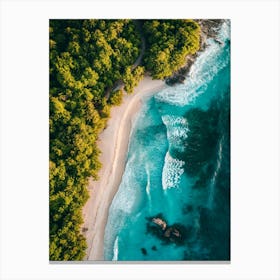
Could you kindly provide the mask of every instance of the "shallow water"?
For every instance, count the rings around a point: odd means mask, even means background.
[[[230,30],[229,22],[225,22],[220,31],[219,39],[225,43],[222,45],[211,39],[208,40],[208,47],[196,60],[184,84],[168,88],[157,93],[146,100],[136,119],[131,133],[126,165],[119,189],[110,207],[108,220],[105,231],[104,246],[104,256],[106,260],[230,260],[230,128],[229,124],[230,104]],[[166,242],[147,230],[147,218],[158,215],[162,215],[169,225],[176,224],[182,225],[186,231],[185,238],[183,244],[176,244],[172,242]]]

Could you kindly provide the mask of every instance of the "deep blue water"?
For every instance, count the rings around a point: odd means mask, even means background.
[[[104,254],[106,260],[178,260],[230,260],[230,100],[230,27],[228,21],[221,27],[219,39],[225,43],[221,44],[209,38],[207,50],[201,53],[192,67],[189,75],[184,84],[172,87],[156,93],[151,97],[145,100],[144,104],[136,119],[131,133],[126,166],[122,181],[110,207],[109,216],[105,231]],[[182,225],[185,231],[183,243],[179,244],[164,241],[147,229],[148,218],[160,214],[169,225],[176,224]]]

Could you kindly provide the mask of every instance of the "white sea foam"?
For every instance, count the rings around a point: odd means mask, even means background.
[[[207,85],[219,71],[223,69],[227,65],[229,60],[223,57],[223,47],[218,42],[211,38],[207,40],[208,46],[197,58],[194,63],[191,67],[189,74],[184,84],[175,86],[176,87],[170,87],[161,91],[154,97],[160,101],[168,103],[179,106],[184,106],[188,104],[194,100],[198,96],[203,93],[207,89]],[[218,37],[220,41],[225,42],[229,37],[229,22],[226,21],[222,26],[220,31]],[[229,56],[229,50],[227,54]]]
[[[162,173],[162,186],[164,190],[168,189],[169,188],[174,188],[179,187],[180,182],[181,180],[181,176],[184,172],[183,165],[184,167],[185,162],[171,157],[171,155],[167,152],[165,157],[165,161]]]
[[[113,253],[114,251],[113,258],[113,259],[111,260],[116,261],[118,260],[118,251],[119,253],[118,246],[118,235],[116,239],[115,238]]]
[[[118,244],[118,235],[125,222],[126,216],[122,211],[117,211],[113,210],[110,208],[108,220],[105,228],[104,243],[104,254],[105,260],[117,260],[119,251]]]
[[[145,169],[147,177],[146,192],[149,199],[150,199],[150,173],[148,164],[145,164]]]
[[[225,42],[226,40],[230,38],[230,20],[225,20],[223,23],[217,36],[220,41]]]
[[[162,115],[162,120],[165,125],[167,129],[167,136],[169,144],[169,147],[173,147],[177,149],[178,151],[183,152],[185,148],[184,143],[188,136],[188,132],[189,130],[187,124],[187,120],[183,117],[179,116],[165,115],[163,117]]]
[[[146,188],[146,192],[148,200],[149,213],[153,212],[152,211],[151,194],[151,180],[150,167],[146,162],[145,167],[145,168],[147,179]]]
[[[118,210],[120,210],[128,214],[132,211],[133,206],[135,205],[135,201],[137,196],[137,192],[140,188],[140,186],[136,178],[136,175],[134,171],[133,166],[135,163],[136,159],[136,155],[132,154],[128,161],[126,165],[126,172],[124,172],[121,183],[119,187],[119,189],[114,198],[111,205],[111,209]]]
[[[137,186],[137,180],[135,180],[135,174],[130,166],[133,164],[136,158],[134,153],[129,159],[126,168],[131,172],[126,172],[123,174],[122,181],[116,194],[110,206],[108,220],[105,228],[104,245],[104,253],[105,259],[112,259],[112,257],[116,255],[115,248],[117,248],[116,237],[122,227],[125,223],[126,218],[130,215],[136,202],[136,199],[138,196],[137,190],[139,189]],[[114,248],[114,250],[111,249]]]
[[[180,116],[168,115],[164,115],[162,119],[163,119],[163,122],[167,125],[185,125],[187,122],[188,121],[184,118]]]

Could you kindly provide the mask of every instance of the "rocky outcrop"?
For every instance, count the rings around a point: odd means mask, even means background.
[[[168,224],[161,214],[158,215],[154,217],[147,218],[148,222],[147,225],[147,229],[148,233],[150,233],[156,236],[167,243],[174,243],[178,245],[183,244],[184,244],[186,236],[187,230],[183,225],[179,224],[175,224],[168,226]]]
[[[202,20],[197,20],[197,23],[200,25],[201,29],[201,30],[200,51],[204,51],[207,46],[207,39],[211,38],[215,40],[217,43],[222,44],[223,44],[217,37],[219,30],[224,21],[224,19],[200,19]]]
[[[152,221],[154,223],[159,226],[160,226],[163,231],[166,229],[167,225],[165,221],[160,218],[153,218]]]
[[[141,251],[143,255],[147,255],[147,250],[145,248],[141,248]]]
[[[201,29],[200,44],[199,52],[201,52],[205,50],[207,46],[207,39],[212,38],[219,44],[224,44],[217,37],[217,35],[219,31],[221,24],[225,21],[222,19],[201,19],[195,21],[200,25]],[[186,59],[186,64],[181,68],[177,71],[172,74],[171,76],[166,78],[165,81],[167,85],[172,86],[177,84],[184,83],[185,80],[189,73],[190,69],[198,54],[197,53],[193,55],[188,55]]]
[[[179,238],[180,238],[181,234],[180,234],[179,230],[173,227],[169,227],[164,233],[164,236],[168,238],[172,238],[172,236]]]

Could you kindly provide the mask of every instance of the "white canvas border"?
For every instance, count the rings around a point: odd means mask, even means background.
[[[279,48],[279,1],[119,1],[1,1],[1,248],[1,256],[0,271],[1,279],[176,279],[279,279],[279,235]],[[232,121],[232,167],[231,249],[231,264],[143,265],[51,265],[48,261],[48,18],[230,18],[232,29],[232,89],[231,93]]]

